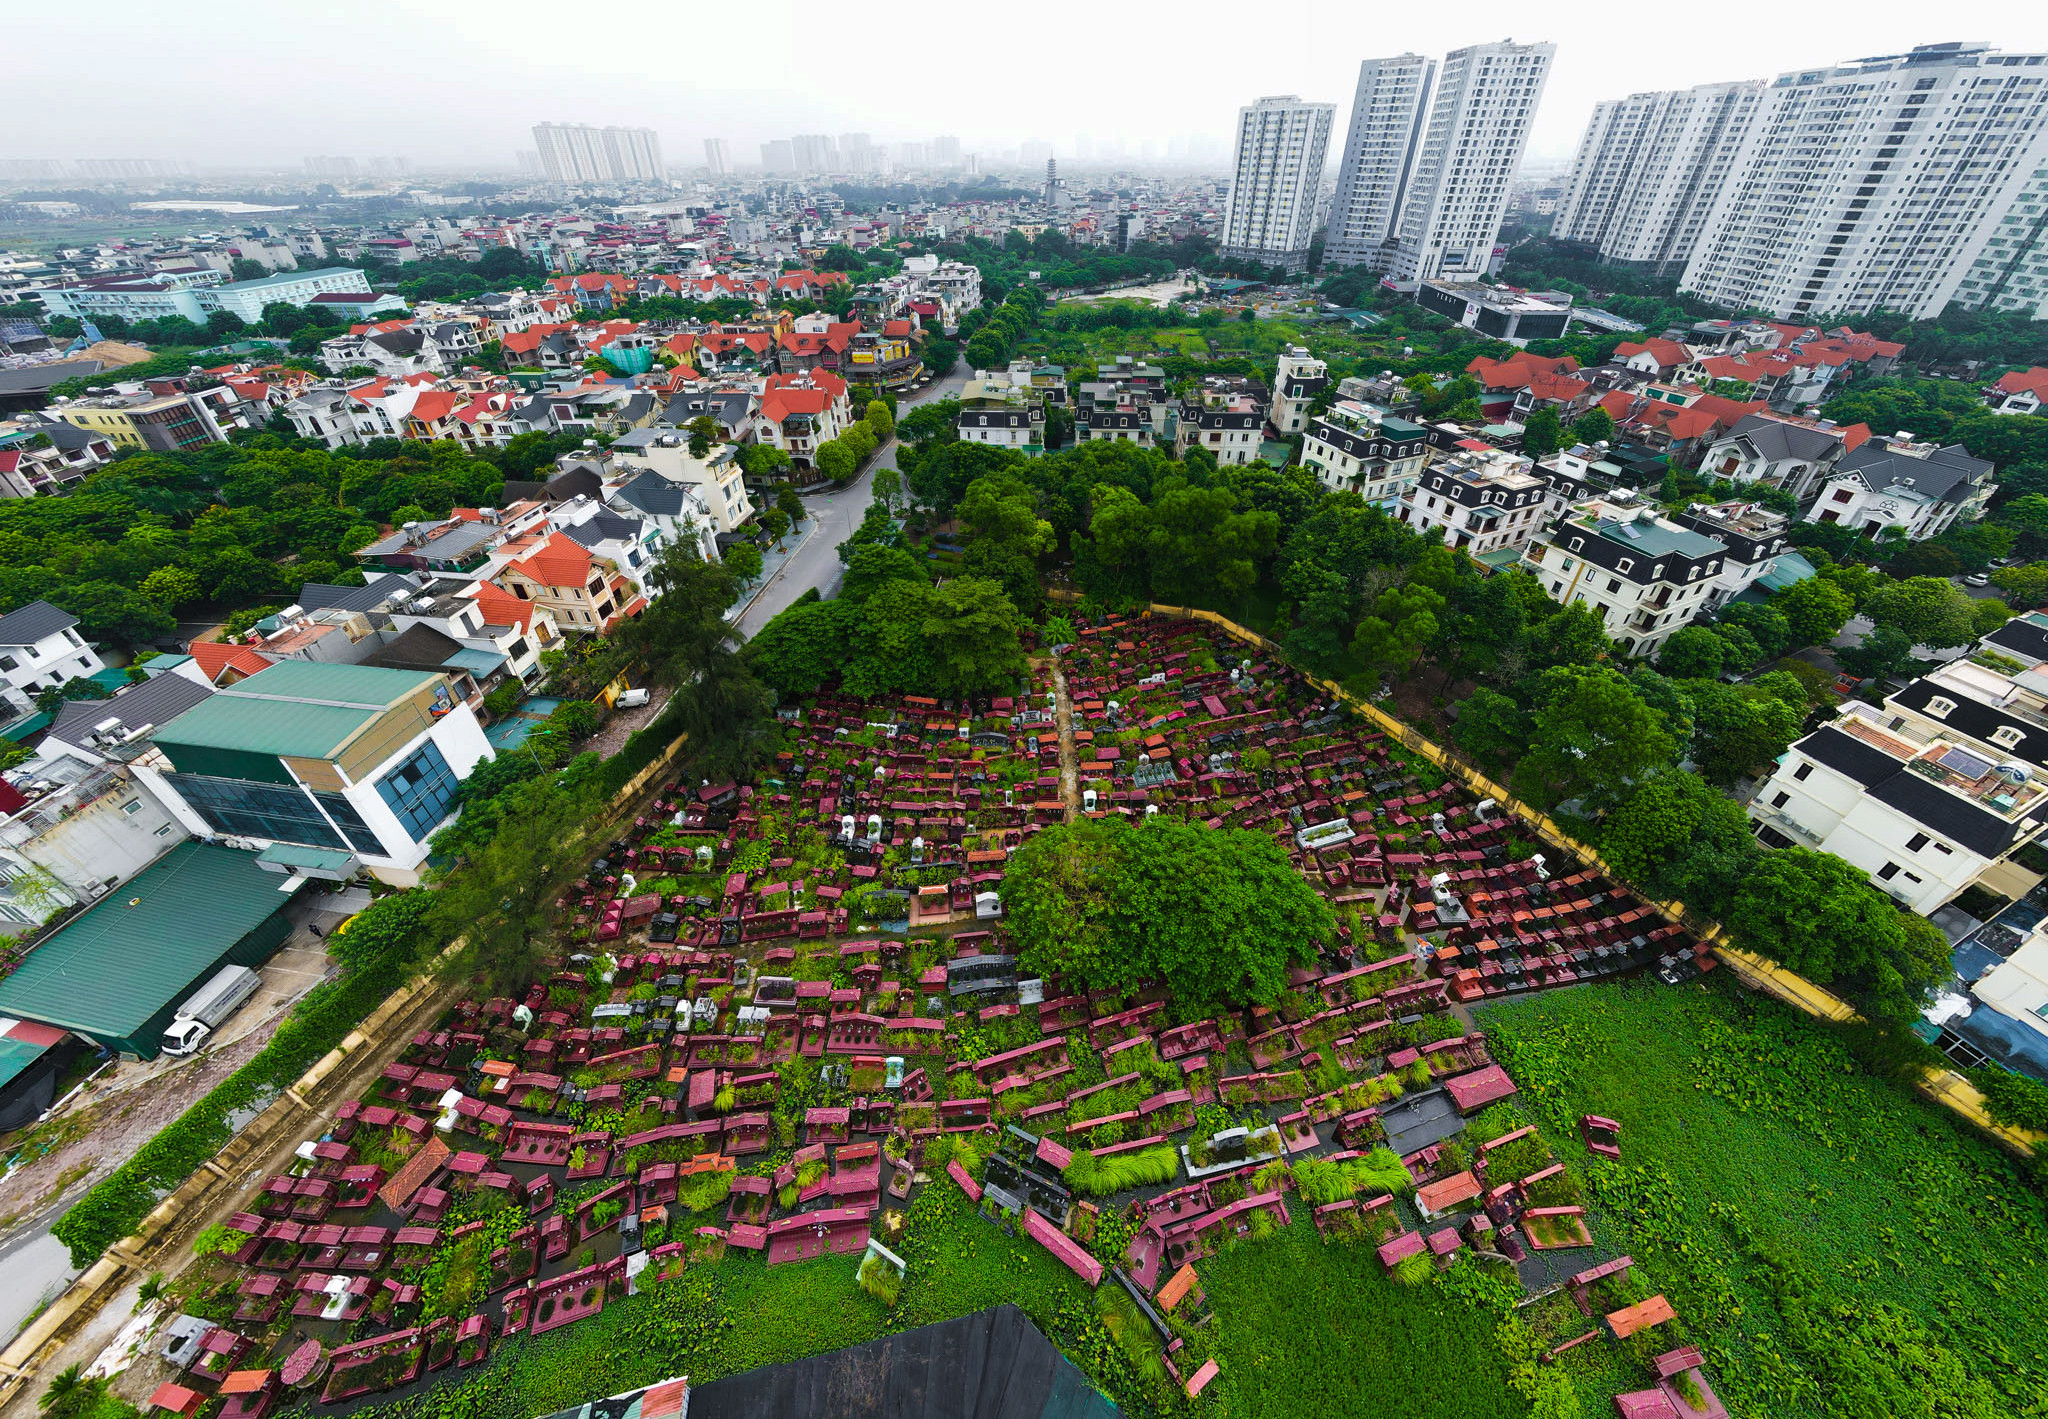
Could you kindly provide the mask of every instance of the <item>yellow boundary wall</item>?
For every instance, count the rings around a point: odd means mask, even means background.
[[[326,1108],[360,1082],[362,1070],[394,1054],[467,983],[427,976],[395,991],[334,1049],[321,1058],[151,1211],[133,1234],[113,1244],[0,1353],[0,1408],[8,1405],[37,1380],[41,1369],[130,1282],[129,1272],[159,1270],[174,1274],[188,1258],[177,1251],[196,1223],[203,1223],[226,1197],[237,1195],[271,1164],[281,1145],[295,1146],[310,1124],[323,1122]],[[606,814],[589,826],[610,825],[632,809],[638,798],[672,769],[687,742],[679,736],[615,795]],[[460,939],[442,952],[445,958],[460,949]]]
[[[1328,680],[1299,671],[1311,683],[1483,797],[1492,797],[1545,841],[1620,882],[1621,878],[1592,846],[1569,835],[1554,819],[1517,799],[1500,784],[1404,722]],[[1850,1003],[1794,972],[1731,943],[1721,922],[1688,910],[1682,903],[1653,901],[1648,903],[1668,920],[1681,925],[1715,953],[1745,984],[1813,1017],[1841,1024],[1858,1018]],[[1957,1071],[1931,1071],[1915,1086],[1923,1096],[1948,1108],[2013,1151],[2029,1155],[2048,1138],[1995,1123],[1986,1112],[1983,1094]],[[1206,622],[1242,641],[1284,658],[1284,649],[1276,642],[1211,610],[1151,603],[1147,614]],[[1048,594],[1059,602],[1079,601],[1079,593],[1056,588]]]

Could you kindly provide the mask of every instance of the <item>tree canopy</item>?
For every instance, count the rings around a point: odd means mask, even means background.
[[[1269,835],[1236,829],[1217,830],[1161,817],[1133,825],[1121,818],[1083,819],[1031,835],[1012,859],[1000,888],[1004,909],[1027,967],[1039,973],[1059,972],[1092,988],[1128,993],[1154,978],[1163,979],[1177,1001],[1201,1007],[1274,1002],[1287,988],[1289,967],[1312,961],[1317,943],[1334,939],[1334,916]]]

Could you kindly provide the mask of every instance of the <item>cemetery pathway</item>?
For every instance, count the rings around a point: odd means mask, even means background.
[[[1056,720],[1059,743],[1061,796],[1066,806],[1065,820],[1071,821],[1078,816],[1081,804],[1076,753],[1072,728],[1072,708],[1067,684],[1058,656],[1053,656],[1052,671],[1055,694]]]

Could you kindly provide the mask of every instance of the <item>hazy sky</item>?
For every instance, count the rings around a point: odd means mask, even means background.
[[[782,1],[572,4],[509,0],[476,7],[369,0],[261,6],[128,0],[40,4],[9,29],[21,61],[12,67],[0,158],[140,157],[297,166],[305,155],[403,155],[419,166],[510,164],[539,120],[652,125],[672,165],[701,162],[703,137],[726,137],[738,162],[753,162],[759,141],[796,132],[868,132],[881,142],[957,134],[968,151],[994,152],[1035,137],[1070,155],[1078,135],[1121,141],[1125,152],[1197,136],[1225,142],[1240,104],[1276,92],[1335,102],[1345,123],[1359,59],[1411,50],[1431,55],[1487,39],[1551,40],[1559,49],[1530,148],[1532,158],[1569,158],[1594,100],[1636,91],[1771,74],[1935,41],[1985,39],[2005,49],[2048,49],[2048,6],[1982,5],[1953,25],[1925,5],[1893,0],[1755,10],[1508,4],[1302,6],[898,3],[829,6]]]

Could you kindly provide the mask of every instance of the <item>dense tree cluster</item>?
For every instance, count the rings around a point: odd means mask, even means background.
[[[290,438],[261,433],[240,443],[176,453],[129,453],[90,475],[69,496],[0,502],[0,612],[45,597],[79,617],[86,637],[140,643],[169,635],[181,607],[220,609],[288,602],[302,583],[360,580],[353,553],[391,525],[412,519],[444,516],[455,506],[494,505],[506,477],[526,477],[576,440],[535,434],[477,456],[450,442],[427,444],[386,440],[334,452]]]
[[[1032,835],[1010,861],[1000,888],[1006,918],[1029,970],[1080,981],[1090,988],[1128,993],[1150,979],[1163,979],[1176,1003],[1198,1008],[1273,1002],[1288,988],[1288,968],[1313,961],[1317,944],[1334,938],[1333,914],[1270,835],[1239,829],[1212,830],[1196,824],[1162,818],[1134,823],[1116,817],[1057,825]]]

